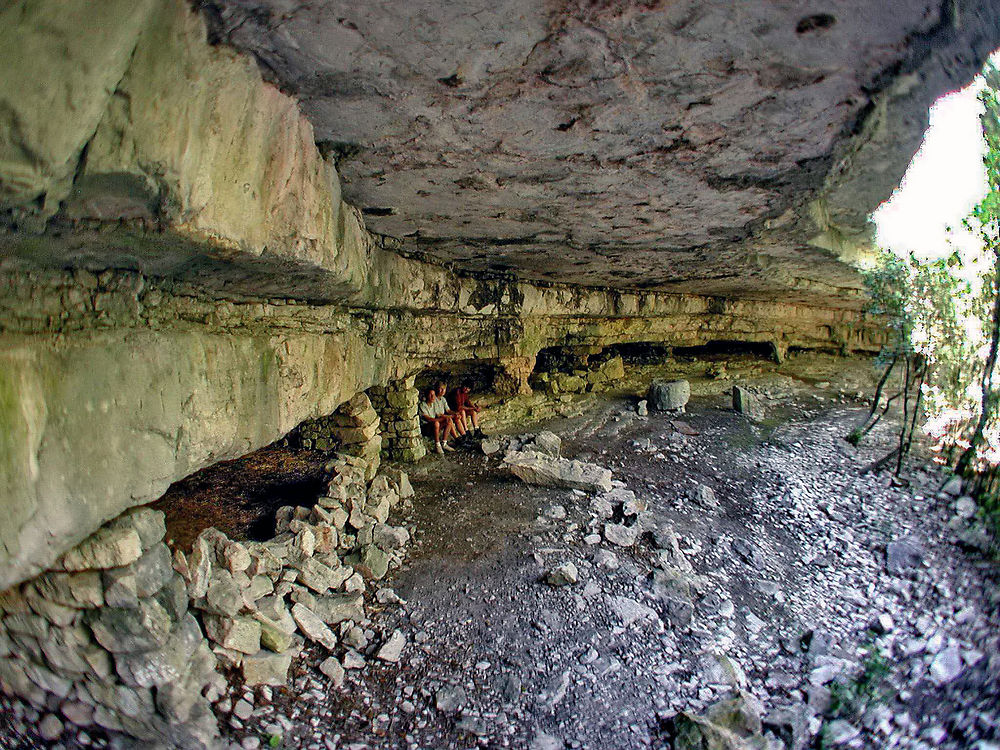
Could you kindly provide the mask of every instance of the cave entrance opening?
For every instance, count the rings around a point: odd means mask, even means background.
[[[330,475],[325,468],[330,454],[324,450],[292,448],[286,438],[235,459],[217,462],[171,484],[165,494],[150,507],[165,512],[168,539],[172,547],[187,552],[196,537],[206,528],[215,527],[233,539],[263,541],[274,537],[275,515],[278,508],[286,505],[312,507],[323,493]]]
[[[714,340],[702,345],[681,347],[673,347],[673,356],[680,360],[722,361],[727,360],[759,360],[772,362],[777,360],[777,350],[772,342],[756,342],[736,340]]]

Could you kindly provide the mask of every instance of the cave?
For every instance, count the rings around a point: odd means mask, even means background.
[[[753,534],[778,533],[805,501],[778,480],[809,435],[784,435],[808,409],[850,407],[887,335],[880,318],[867,313],[864,273],[876,256],[870,213],[894,191],[920,145],[933,101],[972,82],[1000,42],[1000,0],[861,2],[802,8],[794,4],[636,1],[359,3],[261,0],[14,0],[0,14],[0,455],[0,715],[18,746],[154,746],[192,748],[336,745],[569,747],[667,746],[666,713],[700,712],[730,684],[740,700],[765,671],[714,665],[702,697],[663,654],[714,654],[733,640],[691,624],[695,606],[724,607],[705,579],[671,580],[662,565],[739,538],[724,560],[755,563]],[[419,393],[438,379],[469,385],[483,406],[484,436],[452,456],[429,456],[418,418]],[[814,739],[822,713],[791,714],[819,692],[773,678],[767,687],[788,699],[750,734]],[[646,693],[683,691],[688,704],[644,703],[635,720],[603,720],[594,689],[608,680],[627,692],[629,672]],[[578,647],[567,663],[543,642],[594,609],[621,619]],[[698,543],[640,523],[654,503],[681,527],[707,507],[719,515]],[[647,411],[647,388],[690,380],[692,401]],[[772,643],[774,659],[829,658],[817,638],[789,648]],[[479,608],[456,615],[449,645],[430,638],[468,591]],[[838,545],[857,541],[839,527],[829,549],[799,556],[828,573]],[[537,571],[572,536],[580,568]],[[736,502],[760,490],[760,508],[780,498],[790,506],[764,521]],[[635,579],[599,595],[582,578],[613,570]],[[417,655],[408,691],[394,693],[401,653]],[[514,461],[524,477],[554,471],[565,486],[514,484]],[[852,513],[792,487],[846,529]],[[738,574],[740,616],[772,594],[754,592]],[[895,485],[873,489],[885,508],[909,506]],[[535,589],[575,585],[571,597],[552,604]],[[295,717],[322,694],[335,714]],[[630,662],[628,633],[657,647]],[[896,585],[909,598],[923,591],[911,570]],[[569,517],[608,506],[607,523]],[[481,566],[517,579],[492,588]],[[526,627],[519,637],[501,635],[506,616]],[[438,607],[410,617],[421,592]],[[869,557],[886,558],[889,541],[880,538]],[[975,650],[970,644],[958,660],[973,670]],[[467,644],[435,661],[433,648]],[[480,642],[496,650],[466,663]],[[856,519],[859,539],[878,523]],[[845,415],[816,427],[831,435]]]

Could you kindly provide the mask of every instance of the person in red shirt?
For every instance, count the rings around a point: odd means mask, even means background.
[[[453,412],[461,416],[463,420],[467,417],[471,421],[472,427],[471,436],[481,439],[485,437],[479,425],[479,419],[478,415],[482,408],[472,403],[469,397],[470,390],[468,386],[462,385],[457,388],[452,390],[448,395],[449,406]]]

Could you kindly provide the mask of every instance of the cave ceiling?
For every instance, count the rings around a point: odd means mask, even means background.
[[[526,279],[628,289],[647,289],[834,303],[859,287],[851,262],[870,237],[868,215],[896,187],[926,128],[927,108],[939,95],[967,83],[999,40],[996,2],[963,3],[904,0],[814,2],[667,0],[473,0],[388,2],[219,0],[202,4],[214,40],[254,55],[267,78],[300,101],[322,149],[338,162],[345,197],[363,211],[368,226],[401,252],[474,272],[513,274]]]

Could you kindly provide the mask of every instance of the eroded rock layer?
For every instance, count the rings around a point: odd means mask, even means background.
[[[269,77],[300,99],[319,137],[338,160],[349,200],[361,207],[374,231],[400,239],[405,250],[481,271],[510,271],[527,278],[616,287],[769,296],[780,292],[801,300],[837,299],[839,292],[804,288],[799,281],[816,280],[839,289],[857,287],[857,278],[839,260],[851,260],[868,239],[867,216],[896,186],[926,127],[927,108],[936,97],[965,83],[1000,42],[996,0],[794,3],[681,0],[523,0],[361,4],[340,0],[318,4],[273,0],[211,0],[213,27],[218,37],[256,56]]]
[[[779,357],[790,347],[872,352],[879,344],[879,327],[861,316],[856,271],[830,256],[762,254],[735,239],[732,209],[750,222],[789,208],[788,195],[819,200],[807,184],[773,190],[733,172],[723,186],[726,209],[675,216],[691,240],[681,248],[673,228],[650,225],[673,248],[657,271],[646,263],[650,247],[600,261],[605,272],[574,274],[575,245],[553,244],[562,282],[615,283],[620,289],[533,282],[530,262],[520,275],[463,273],[395,252],[415,249],[406,233],[343,201],[336,161],[351,174],[351,189],[366,210],[364,167],[379,153],[387,179],[419,173],[406,160],[416,153],[386,141],[354,163],[329,143],[332,125],[315,117],[316,101],[307,97],[305,117],[295,97],[264,81],[252,59],[207,41],[204,20],[182,0],[102,3],[26,0],[0,10],[0,217],[0,513],[0,589],[47,570],[58,556],[126,509],[156,499],[171,482],[215,461],[236,457],[281,437],[305,420],[328,416],[362,390],[391,385],[439,363],[472,360],[495,364],[510,394],[524,391],[538,351],[553,346],[595,350],[625,341],[687,346],[721,340],[766,343]],[[574,75],[582,76],[581,96],[594,96],[591,65],[594,49],[616,49],[604,27],[625,24],[647,42],[681,6],[508,12],[514,22],[531,25],[563,19],[525,54],[569,91]],[[954,18],[930,12],[916,22],[907,3],[880,38],[887,66],[904,56],[904,30],[919,32],[912,45],[942,76],[910,88],[919,103],[946,78],[968,74],[983,45],[979,9]],[[566,197],[525,188],[557,182],[531,176],[547,164],[528,153],[519,166],[525,185],[451,192],[452,214],[440,214],[441,232],[475,249],[474,235],[454,235],[451,225],[464,210],[480,212],[480,232],[508,238],[483,201],[516,194],[534,206],[552,206],[552,222],[577,233],[597,226],[586,196],[576,195],[574,215],[558,209]],[[625,165],[615,171],[574,176],[615,201],[615,214],[631,223],[641,208],[618,200],[630,189],[651,192]],[[626,117],[608,127],[646,132],[613,97],[596,97],[592,116]],[[487,85],[493,64],[434,85],[453,98],[474,80]],[[369,66],[369,50],[329,35],[327,47]],[[973,53],[950,68],[941,62],[952,44],[972,44]],[[782,175],[816,151],[803,140],[802,153],[780,156]],[[687,154],[698,157],[687,169],[707,168],[711,140]],[[399,424],[388,445],[402,453],[413,448]],[[825,192],[822,227],[843,220]],[[612,92],[640,74],[622,72],[600,85]],[[864,65],[826,76],[856,84]],[[709,92],[712,103],[684,109],[716,111],[726,96]],[[406,190],[416,212],[425,198],[415,184]],[[831,149],[844,120],[829,116]],[[714,17],[696,14],[671,36]],[[351,101],[333,98],[325,105],[353,112]],[[384,79],[391,87],[403,68],[388,66]],[[367,220],[402,240],[369,233]],[[703,230],[733,242],[704,244]],[[575,124],[556,133],[576,139]],[[702,203],[696,189],[683,201]],[[655,194],[682,194],[668,185]],[[359,128],[372,120],[356,112]],[[757,169],[745,154],[742,169]],[[617,230],[601,232],[615,244]]]

